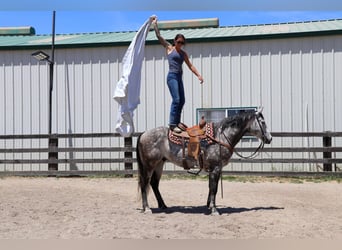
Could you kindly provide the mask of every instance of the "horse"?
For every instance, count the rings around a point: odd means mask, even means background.
[[[222,119],[221,121],[212,124],[213,135],[206,139],[212,143],[201,143],[201,154],[202,166],[209,176],[209,192],[207,200],[207,206],[211,215],[220,214],[216,206],[216,196],[220,177],[222,173],[222,168],[228,164],[229,160],[233,154],[235,146],[245,134],[252,135],[260,139],[262,144],[270,144],[272,139],[271,133],[269,132],[261,109],[246,112]],[[142,213],[153,213],[148,204],[147,195],[151,186],[158,203],[158,208],[163,209],[168,209],[163,199],[159,190],[159,185],[163,170],[163,166],[166,161],[172,162],[177,166],[183,167],[185,170],[184,163],[190,169],[199,167],[199,161],[193,158],[188,156],[186,147],[171,142],[169,138],[170,131],[168,127],[157,127],[144,132],[138,137],[137,142],[136,150],[138,166],[138,182],[142,200]]]

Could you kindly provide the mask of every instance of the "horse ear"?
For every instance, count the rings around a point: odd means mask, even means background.
[[[257,114],[262,113],[262,112],[264,108],[263,106],[259,106],[256,112]]]

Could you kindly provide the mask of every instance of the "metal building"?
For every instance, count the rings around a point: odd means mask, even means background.
[[[342,86],[342,20],[323,21],[227,27],[203,26],[173,28],[168,26],[161,30],[161,34],[171,42],[177,33],[183,33],[186,37],[187,43],[184,49],[188,52],[190,59],[204,77],[205,83],[201,86],[197,79],[189,70],[184,68],[184,77],[186,100],[182,120],[187,124],[196,124],[197,108],[214,108],[263,106],[265,117],[272,132],[302,132],[342,131],[341,100]],[[110,32],[106,33],[76,34],[57,35],[55,52],[52,133],[67,133],[114,132],[118,105],[112,98],[116,84],[121,75],[121,60],[136,32]],[[43,50],[48,53],[51,46],[51,35],[34,35],[31,28],[27,28],[28,33],[5,34],[0,31],[0,134],[46,134],[48,130],[48,64],[35,60],[31,55],[34,51]],[[142,72],[141,101],[134,118],[136,131],[141,132],[147,129],[167,124],[171,99],[166,85],[167,61],[164,49],[158,42],[153,30],[148,35]],[[308,141],[297,139],[285,140],[274,141],[273,146],[315,144],[315,139]],[[336,141],[335,145],[341,145],[342,141]]]

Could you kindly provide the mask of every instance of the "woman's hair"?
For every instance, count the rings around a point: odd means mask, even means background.
[[[173,43],[173,47],[175,45],[175,41],[180,38],[182,38],[184,41],[185,44],[186,40],[183,34],[177,34],[174,39]]]

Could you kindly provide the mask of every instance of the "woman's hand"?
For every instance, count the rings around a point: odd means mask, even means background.
[[[199,74],[198,78],[200,82],[201,85],[204,81],[202,76],[200,75]]]
[[[157,25],[157,16],[153,16],[152,19],[152,23],[155,25]]]

